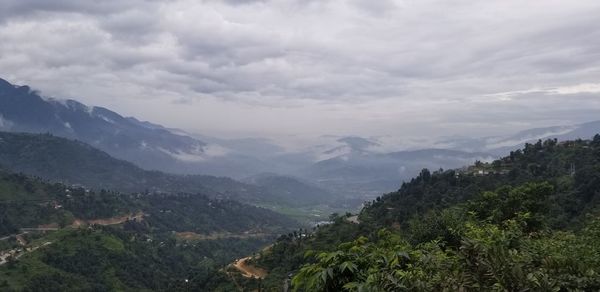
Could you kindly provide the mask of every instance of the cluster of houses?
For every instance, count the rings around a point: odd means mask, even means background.
[[[487,164],[480,164],[473,166],[465,167],[456,171],[455,175],[457,178],[463,175],[481,176],[498,175],[506,175],[510,172],[510,168],[504,166],[500,168],[496,168],[486,163]]]

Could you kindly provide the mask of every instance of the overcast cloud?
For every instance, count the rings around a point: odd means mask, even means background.
[[[512,0],[485,1],[441,0],[379,0],[201,1],[193,0],[171,1],[116,0],[102,1],[65,0],[0,0],[0,77],[18,84],[28,84],[46,95],[61,98],[73,98],[88,104],[104,106],[124,114],[206,134],[228,135],[337,134],[414,136],[459,134],[492,135],[534,127],[581,122],[600,119],[600,1]]]

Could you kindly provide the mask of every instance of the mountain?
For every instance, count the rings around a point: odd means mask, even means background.
[[[561,140],[591,137],[600,130],[600,121],[575,125],[559,126],[527,130],[512,135],[492,137],[448,137],[433,141],[410,141],[396,137],[323,136],[311,141],[303,141],[297,137],[285,137],[286,141],[278,141],[257,137],[226,139],[187,133],[177,129],[170,129],[156,124],[122,116],[105,108],[87,106],[73,100],[62,101],[43,97],[28,86],[16,86],[0,79],[0,130],[15,132],[50,133],[56,136],[79,140],[103,151],[116,158],[131,162],[143,169],[179,174],[207,174],[241,179],[271,172],[284,177],[295,177],[332,194],[342,200],[359,201],[398,189],[402,182],[417,174],[424,166],[431,169],[463,167],[477,160],[488,161],[517,149],[526,143],[533,143],[539,139],[554,138]],[[255,188],[238,185],[237,191]],[[165,186],[149,186],[159,190]],[[133,191],[125,184],[121,188]],[[176,183],[185,186],[190,183]]]
[[[84,143],[69,143],[50,138],[40,141],[29,141],[23,136],[19,139],[13,139],[5,143],[1,162],[15,170],[69,183],[77,183],[96,188],[104,188],[125,191],[141,191],[146,190],[170,192],[184,191],[189,192],[199,191],[216,194],[248,202],[257,202],[267,198],[277,203],[286,203],[257,185],[239,183],[229,179],[195,175],[188,178],[144,170],[156,170],[179,174],[211,174],[231,176],[240,178],[252,176],[267,172],[274,172],[292,175],[298,174],[298,170],[311,162],[303,156],[283,154],[283,148],[261,138],[225,139],[206,137],[207,143],[182,131],[131,118],[127,118],[107,109],[99,107],[90,107],[73,100],[64,101],[45,98],[27,86],[16,86],[0,79],[0,130],[14,132],[44,133],[79,141]],[[281,190],[281,182],[271,190],[277,190],[284,196],[290,190]],[[293,200],[299,203],[298,193],[291,190]],[[295,181],[290,188],[298,190],[299,181]],[[27,149],[37,147],[30,152],[21,153],[21,149]],[[91,147],[97,148],[107,153],[94,152]],[[303,193],[309,197],[312,192]],[[321,189],[316,193],[324,194]],[[123,161],[113,159],[109,155]]]
[[[194,135],[148,122],[143,122],[131,117],[124,117],[108,109],[100,107],[90,107],[73,100],[60,100],[42,97],[39,93],[26,86],[15,86],[0,78],[0,130],[15,132],[48,133],[58,136],[81,141],[101,150],[116,158],[131,162],[144,169],[157,170],[181,174],[209,174],[241,178],[271,172],[300,177],[316,181],[331,181],[327,168],[320,169],[327,159],[346,160],[348,165],[340,167],[346,171],[353,171],[357,174],[384,169],[389,170],[390,166],[385,163],[379,165],[372,159],[364,159],[365,157],[376,156],[385,152],[384,147],[379,141],[356,136],[336,137],[323,137],[324,144],[311,146],[306,149],[289,150],[269,140],[260,138],[223,139],[199,135]],[[396,186],[404,176],[393,176]],[[314,176],[312,170],[323,173],[323,177]],[[438,167],[455,167],[460,165],[442,164]],[[362,181],[372,181],[367,177],[357,177]]]
[[[173,172],[181,172],[180,168],[188,169],[191,162],[202,160],[211,155],[205,152],[207,145],[203,142],[189,136],[177,134],[161,126],[131,118],[127,118],[107,109],[100,107],[90,107],[73,100],[43,99],[39,93],[26,86],[15,86],[0,78],[0,130],[16,132],[49,133],[66,138],[80,140],[104,151],[115,157],[133,162],[144,168],[151,169],[167,170]]]
[[[527,143],[534,143],[541,139],[555,139],[562,141],[581,139],[591,139],[595,134],[600,133],[600,121],[594,121],[585,123],[537,128],[524,130],[511,135],[479,138],[475,137],[453,137],[442,139],[434,144],[449,149],[467,150],[468,151],[493,153],[495,155],[504,155],[512,150],[516,150],[522,147]]]
[[[315,163],[305,170],[305,176],[317,181],[322,185],[340,192],[371,198],[381,193],[388,192],[399,188],[403,181],[419,173],[421,169],[426,168],[437,169],[442,168],[447,169],[461,167],[472,163],[478,160],[486,161],[493,160],[493,155],[481,152],[467,152],[455,150],[437,149],[426,149],[410,151],[386,152],[376,152],[364,147],[355,147],[348,145],[348,151],[342,154]],[[374,143],[368,144],[364,143],[360,145],[378,145]]]
[[[310,183],[297,178],[268,173],[266,173],[245,179],[244,181],[251,184],[256,185],[264,189],[268,192],[277,194],[283,198],[287,202],[296,206],[307,206],[325,204],[331,204],[336,198],[336,196],[330,192],[324,189]]]
[[[50,133],[57,136],[84,142],[107,153],[113,157],[131,162],[146,170],[156,170],[179,174],[206,174],[242,178],[266,172],[283,172],[288,173],[295,169],[297,160],[291,161],[272,159],[283,149],[263,138],[223,139],[199,135],[193,135],[177,129],[170,129],[153,123],[142,121],[132,117],[124,117],[106,108],[88,106],[73,100],[61,100],[44,97],[28,86],[16,86],[0,78],[0,131],[39,133]]]
[[[341,137],[324,137],[323,142],[304,153],[305,160],[314,162],[295,175],[317,182],[321,186],[326,187],[337,193],[371,196],[397,189],[402,182],[418,174],[422,168],[437,169],[441,168],[446,169],[456,168],[471,164],[477,160],[490,161],[522,147],[527,143],[534,143],[541,139],[557,139],[561,141],[580,139],[589,139],[600,132],[600,120],[586,123],[530,129],[506,136],[482,137],[447,137],[432,141],[414,144],[400,140],[392,140],[381,137],[366,138],[353,136]],[[398,151],[392,150],[400,147],[415,149]]]
[[[257,184],[242,183],[229,178],[203,175],[178,175],[142,169],[129,162],[117,159],[85,143],[66,139],[48,134],[35,134],[0,132],[0,165],[12,171],[19,172],[69,184],[76,184],[96,189],[108,189],[129,192],[196,193],[202,193],[212,197],[238,200],[242,202],[278,204],[291,206],[322,203],[331,200],[332,195],[316,188],[312,188],[291,178],[283,180],[259,180]],[[302,196],[308,197],[306,203]]]

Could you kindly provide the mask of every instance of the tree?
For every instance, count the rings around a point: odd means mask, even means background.
[[[423,168],[420,174],[420,176],[424,182],[428,182],[431,178],[431,174],[429,170],[427,168]]]

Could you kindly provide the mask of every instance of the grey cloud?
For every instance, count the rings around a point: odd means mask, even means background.
[[[142,118],[163,117],[157,112],[135,107],[136,102],[151,102],[154,108],[175,106],[198,107],[197,111],[205,113],[207,104],[225,110],[261,113],[265,124],[282,120],[293,110],[295,115],[333,124],[330,129],[306,129],[307,131],[370,130],[386,134],[420,124],[435,122],[430,128],[467,129],[477,123],[505,130],[515,126],[506,120],[527,122],[567,119],[569,114],[587,118],[598,108],[594,99],[541,93],[522,94],[510,100],[503,100],[493,93],[594,83],[600,81],[600,28],[597,24],[600,5],[597,1],[566,2],[562,1],[526,2],[520,1],[437,1],[433,0],[331,1],[197,1],[187,0],[165,1],[121,0],[100,1],[64,0],[51,1],[5,0],[0,10],[0,68],[6,78],[38,88],[49,94],[79,98],[91,103],[107,106],[114,105]],[[182,117],[173,118],[173,126],[191,128],[206,121],[194,116],[186,123]],[[248,127],[241,117],[228,122],[228,127]]]
[[[137,7],[143,6],[156,1],[142,0],[114,0],[92,1],[68,0],[40,1],[41,0],[3,0],[1,5],[0,13],[4,16],[4,20],[16,17],[31,16],[40,13],[73,13],[86,14],[103,15]]]
[[[268,2],[265,0],[223,0],[226,2],[230,4],[236,5],[251,4],[259,2]]]

